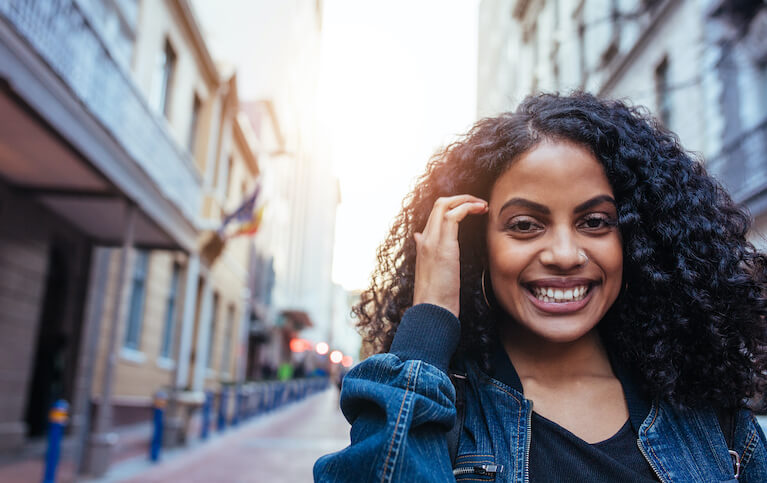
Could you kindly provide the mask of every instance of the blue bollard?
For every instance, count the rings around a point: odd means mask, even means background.
[[[152,462],[157,462],[160,457],[160,453],[162,445],[163,429],[163,423],[164,409],[167,403],[167,394],[161,390],[155,394],[153,404],[153,434],[150,445],[150,452],[149,457]]]
[[[47,448],[43,483],[55,483],[55,477],[60,455],[60,445],[64,430],[68,417],[69,404],[63,400],[58,400],[52,407],[49,413],[48,447]]]
[[[224,388],[220,392],[218,409],[217,426],[218,431],[221,432],[225,430],[226,426],[226,417],[228,397],[228,389]]]
[[[205,391],[205,400],[202,407],[202,421],[201,434],[200,436],[202,440],[206,440],[208,438],[210,421],[210,414],[213,398],[213,394],[209,391]]]

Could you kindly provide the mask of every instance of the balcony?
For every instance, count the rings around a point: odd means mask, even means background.
[[[709,160],[707,168],[709,172],[724,184],[736,202],[744,204],[749,208],[754,216],[767,210],[767,149],[767,117],[762,122],[733,139],[724,146],[719,155]]]
[[[173,216],[172,211],[181,212],[186,226],[194,227],[200,209],[202,196],[200,177],[189,154],[172,139],[163,120],[151,111],[126,70],[113,56],[124,50],[125,45],[108,44],[97,29],[92,26],[80,2],[72,0],[0,0],[0,24],[4,19],[62,82],[87,113],[98,122],[111,139],[124,152],[114,158],[120,162],[137,165],[144,174],[132,177],[131,182],[141,188],[127,194],[141,205],[142,189],[146,190],[147,183],[140,180],[148,178],[151,190],[169,202],[173,209],[154,210],[150,217],[161,226],[167,221],[162,218]],[[90,159],[112,183],[120,187],[121,178],[136,170],[134,166],[120,166],[108,173],[100,164],[100,159]]]

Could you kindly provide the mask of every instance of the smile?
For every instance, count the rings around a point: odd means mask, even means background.
[[[583,300],[586,296],[589,289],[589,285],[583,285],[565,289],[558,287],[531,287],[531,291],[538,300],[549,303],[562,303]]]
[[[535,307],[544,312],[555,314],[564,314],[578,311],[587,305],[592,297],[594,287],[599,284],[587,279],[571,280],[542,280],[526,285],[526,291],[529,299]]]

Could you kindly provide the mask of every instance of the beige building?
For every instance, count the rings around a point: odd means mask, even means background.
[[[200,401],[204,389],[218,391],[223,383],[231,383],[242,379],[246,343],[244,339],[249,305],[248,270],[252,239],[246,235],[224,240],[218,231],[226,214],[234,212],[254,191],[259,170],[253,144],[253,134],[247,121],[238,115],[238,100],[235,75],[229,74],[225,81],[212,61],[190,7],[185,1],[145,2],[141,4],[133,60],[133,72],[138,86],[148,103],[163,120],[163,126],[192,160],[202,183],[202,203],[197,220],[200,233],[197,242],[199,258],[179,252],[137,246],[130,258],[129,281],[123,288],[124,303],[118,326],[117,360],[110,378],[108,361],[113,347],[106,332],[101,331],[95,378],[91,393],[94,402],[102,400],[106,380],[111,384],[112,425],[117,426],[148,423],[153,396],[160,389],[174,396],[176,390],[186,391],[187,397]],[[108,325],[120,287],[117,265],[121,253],[112,253],[112,268],[105,292],[104,326]],[[90,469],[100,474],[99,463],[91,459]],[[236,231],[237,226],[227,226],[227,234]]]
[[[108,305],[100,294],[109,270],[109,251],[114,247],[149,247],[192,254],[197,251],[197,218],[202,199],[202,179],[193,163],[160,118],[150,108],[130,74],[139,3],[128,0],[109,2],[59,0],[21,3],[0,2],[0,213],[0,352],[3,358],[0,368],[0,449],[18,449],[44,434],[49,406],[59,398],[72,403],[71,434],[83,441],[88,427],[89,397],[94,365],[92,343],[99,333],[115,333],[99,322]],[[125,258],[118,258],[116,270],[124,274]]]
[[[76,462],[95,475],[106,471],[115,442],[115,429],[133,425],[148,436],[152,395],[161,388],[173,395],[184,389],[198,399],[202,388],[214,389],[242,378],[250,304],[249,274],[253,237],[239,236],[224,241],[217,233],[226,214],[234,212],[254,191],[259,170],[250,125],[239,116],[236,76],[215,66],[188,1],[184,0],[53,0],[48,2],[0,3],[0,312],[0,451],[20,449],[44,435],[48,408],[58,398],[71,402],[69,437],[74,440]]]

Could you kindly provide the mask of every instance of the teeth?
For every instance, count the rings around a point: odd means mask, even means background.
[[[588,286],[585,285],[566,289],[547,287],[535,287],[533,290],[534,295],[540,300],[547,303],[561,303],[582,300],[588,292]]]

